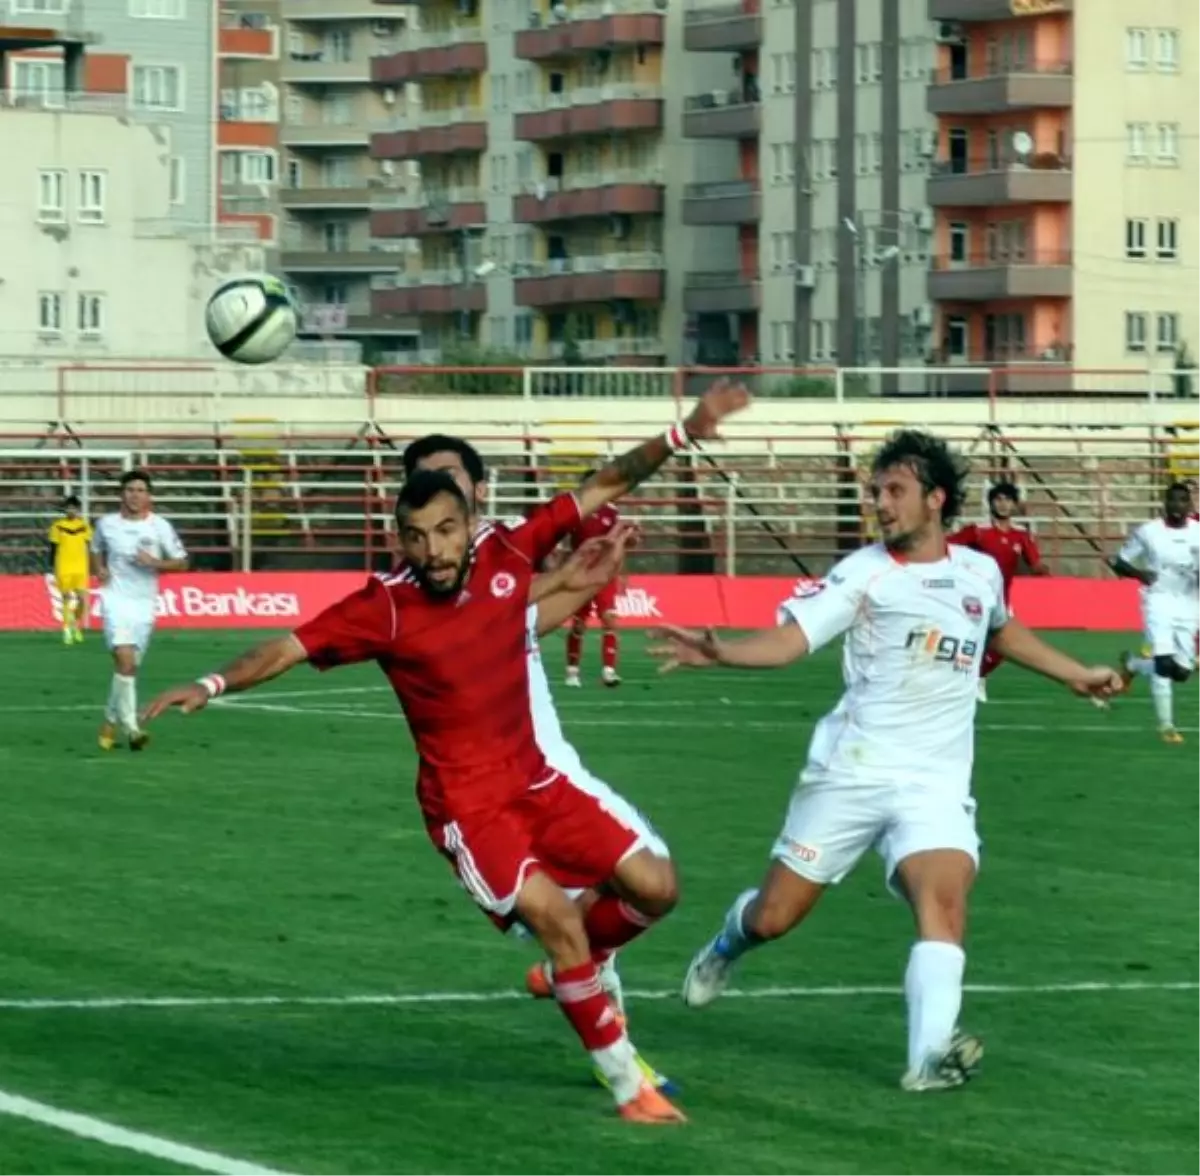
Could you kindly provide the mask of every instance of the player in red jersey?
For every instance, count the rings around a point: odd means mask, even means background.
[[[1020,505],[1020,491],[1013,482],[1003,481],[993,485],[988,494],[988,505],[992,522],[990,526],[967,525],[948,537],[948,542],[966,546],[992,557],[1000,567],[1006,604],[1010,604],[1012,584],[1023,561],[1030,575],[1049,575],[1049,569],[1044,563],[1035,540],[1029,531],[1014,524],[1013,517]],[[985,679],[1004,661],[1003,657],[989,649],[984,655],[981,665],[978,693],[980,702],[987,702]]]
[[[619,577],[614,577],[573,617],[566,644],[567,663],[565,684],[569,687],[580,688],[580,666],[584,636],[589,621],[593,615],[597,616],[603,629],[602,640],[602,682],[609,687],[618,687],[621,681],[617,669],[618,648],[617,621],[617,600],[620,590]],[[569,538],[571,550],[578,550],[586,541],[605,537],[620,521],[620,516],[615,507],[607,506],[580,522]],[[593,474],[590,470],[581,481],[585,481]]]
[[[589,514],[625,494],[695,440],[716,436],[721,421],[750,401],[745,387],[719,380],[698,399],[686,421],[605,465],[575,493],[562,494],[535,508],[521,525],[486,524],[474,529],[466,497],[451,475],[438,471],[420,472],[404,485],[395,512],[403,560],[392,575],[380,576],[288,635],[268,641],[197,682],[164,692],[146,708],[148,720],[173,707],[196,712],[221,693],[249,690],[307,661],[319,669],[374,660],[389,678],[413,735],[419,758],[417,795],[433,846],[450,860],[467,892],[499,924],[517,918],[537,936],[553,965],[555,1000],[610,1085],[620,1113],[626,1120],[653,1123],[679,1122],[683,1115],[644,1078],[621,1020],[600,983],[596,957],[620,947],[673,907],[677,894],[672,864],[639,845],[636,832],[546,762],[533,732],[525,649],[533,569]],[[563,887],[603,890],[586,911],[569,899]]]

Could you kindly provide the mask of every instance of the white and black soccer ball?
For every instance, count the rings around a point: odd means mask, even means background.
[[[295,339],[298,327],[297,308],[284,283],[271,275],[256,275],[233,279],[223,284],[211,296],[206,307],[206,327],[213,345],[227,358],[243,364],[258,365],[278,359]]]

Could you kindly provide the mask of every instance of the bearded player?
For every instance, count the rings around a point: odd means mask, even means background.
[[[718,380],[697,402],[687,420],[602,467],[584,486],[537,506],[518,527],[492,523],[475,528],[470,504],[450,474],[422,470],[405,484],[396,501],[397,529],[403,560],[393,574],[371,578],[366,586],[285,637],[266,642],[217,673],[159,696],[146,711],[151,718],[174,705],[193,712],[221,693],[251,689],[306,661],[320,669],[374,660],[388,677],[411,729],[419,756],[418,798],[430,840],[452,865],[465,889],[496,924],[518,919],[535,934],[553,964],[555,1000],[610,1086],[621,1117],[632,1122],[678,1123],[684,1116],[644,1077],[622,1021],[600,982],[597,957],[624,945],[674,906],[678,893],[671,863],[642,843],[640,831],[546,761],[532,729],[526,652],[528,604],[536,566],[589,514],[627,493],[696,439],[715,436],[721,420],[749,403],[745,387]],[[585,912],[563,888],[604,890]]]
[[[1032,535],[1027,529],[1014,525],[1013,518],[1020,506],[1020,491],[1013,482],[1003,481],[993,485],[987,496],[991,525],[982,527],[971,523],[948,537],[949,543],[962,545],[992,557],[999,567],[1003,581],[1005,604],[1011,606],[1011,589],[1023,561],[1029,575],[1042,576],[1051,574]],[[1005,659],[990,647],[981,664],[978,691],[978,701],[987,702],[986,679]]]
[[[946,531],[963,502],[964,464],[940,439],[914,429],[892,434],[874,459],[871,488],[882,541],[843,558],[823,581],[803,586],[780,606],[777,625],[738,639],[668,627],[656,652],[666,668],[724,666],[766,670],[788,665],[843,637],[844,697],[816,727],[764,880],[735,900],[716,936],[698,952],[684,980],[683,999],[692,1007],[707,1005],[721,994],[741,957],[790,931],[809,916],[828,887],[842,881],[873,846],[885,860],[885,881],[911,908],[917,932],[903,983],[908,1007],[907,1065],[900,1083],[907,1092],[939,1091],[962,1085],[978,1069],[983,1044],[957,1029],[963,994],[966,906],[980,858],[971,786],[976,690],[981,654],[990,645],[1017,663],[1086,695],[1120,691],[1121,676],[1107,667],[1087,667],[1049,646],[1010,616],[998,567],[991,557],[946,542]]]
[[[619,643],[617,631],[617,601],[620,590],[619,576],[601,588],[580,610],[572,619],[566,642],[566,687],[577,688],[581,687],[580,670],[584,638],[590,619],[597,616],[602,628],[601,645],[602,659],[601,680],[605,686],[612,688],[619,686],[621,681],[617,666]],[[582,521],[569,540],[572,550],[578,550],[582,544],[592,539],[602,538],[621,522],[616,508],[608,507]],[[581,481],[585,481],[592,475],[590,470]]]
[[[618,808],[641,830],[643,841],[662,857],[670,858],[667,846],[639,812],[616,791],[585,767],[576,748],[567,740],[556,709],[542,657],[539,639],[582,611],[605,586],[594,585],[577,599],[563,585],[564,565],[535,583],[539,601],[529,606],[527,654],[531,711],[536,739],[549,764],[604,798],[605,805]],[[474,508],[474,528],[480,528],[479,512],[486,506],[488,495],[487,468],[477,448],[461,437],[432,433],[412,441],[401,456],[406,479],[421,471],[441,471],[451,475]],[[614,950],[600,963],[600,981],[623,1016],[625,1001]],[[530,967],[526,982],[529,993],[536,998],[553,997],[553,966],[543,961]],[[638,1065],[659,1090],[670,1093],[675,1085],[653,1068],[638,1054]],[[579,541],[576,551],[620,533],[619,525],[606,524],[596,537]],[[571,897],[586,904],[594,901],[596,895],[572,889]],[[597,1069],[594,1076],[604,1085],[604,1074]],[[616,517],[615,509],[601,512]],[[577,530],[571,538],[580,538]]]

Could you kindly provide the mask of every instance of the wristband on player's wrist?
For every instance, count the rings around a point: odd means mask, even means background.
[[[225,678],[220,673],[215,673],[204,676],[196,681],[205,689],[210,699],[220,696],[226,691],[227,685]]]
[[[676,423],[663,435],[670,453],[679,453],[692,447],[692,439],[688,433],[684,424]]]

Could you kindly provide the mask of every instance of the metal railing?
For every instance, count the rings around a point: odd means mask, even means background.
[[[636,252],[619,252],[515,263],[514,275],[520,277],[536,277],[621,271],[657,271],[665,268],[665,256],[659,252],[640,251]]]
[[[563,108],[594,105],[618,100],[663,99],[663,89],[661,85],[655,84],[628,82],[595,87],[576,87],[568,91],[532,96],[518,102],[515,107],[515,113],[536,113]]]

